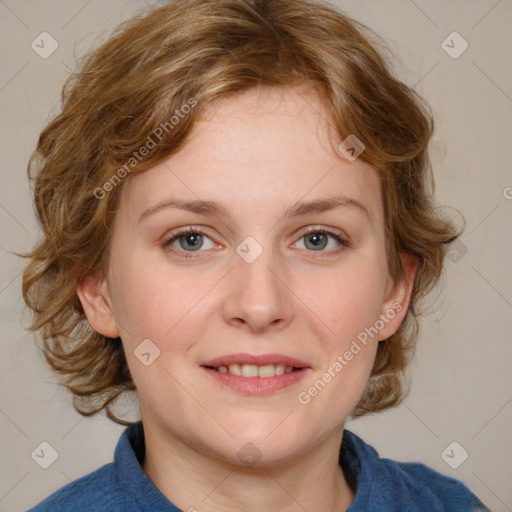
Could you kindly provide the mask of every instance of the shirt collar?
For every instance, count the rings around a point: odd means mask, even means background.
[[[144,512],[180,512],[156,487],[142,469],[145,452],[145,442],[142,421],[130,424],[125,430],[119,440],[114,453],[114,472],[116,483],[123,488],[123,493],[126,499],[126,509]]]

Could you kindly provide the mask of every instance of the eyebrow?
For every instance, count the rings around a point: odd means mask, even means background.
[[[346,197],[329,197],[308,201],[298,201],[286,209],[281,218],[288,218],[329,211],[341,207],[345,207],[352,208],[365,214],[371,223],[371,215],[367,208],[360,202],[354,198]],[[147,217],[155,213],[164,209],[174,208],[202,215],[213,215],[217,216],[230,217],[229,209],[226,204],[219,202],[208,200],[182,200],[174,198],[170,198],[158,203],[155,205],[146,209],[138,219],[137,224]]]

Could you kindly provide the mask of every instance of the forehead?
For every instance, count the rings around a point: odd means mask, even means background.
[[[169,196],[193,200],[210,199],[240,208],[263,209],[288,207],[300,200],[308,200],[341,194],[362,201],[374,217],[380,214],[380,186],[374,169],[360,159],[350,162],[334,151],[331,142],[336,140],[328,112],[317,94],[312,90],[276,87],[253,88],[231,97],[216,100],[196,124],[182,149],[165,161],[146,171],[130,176],[124,188],[122,202],[131,204],[130,210],[137,213]]]
[[[260,87],[247,90],[228,98],[221,98],[210,105],[196,127],[195,134],[221,158],[229,160],[236,158],[247,160],[256,158],[260,161],[289,158],[291,152],[302,147],[301,156],[311,151],[311,159],[319,159],[319,146],[328,151],[328,142],[332,130],[328,112],[323,105],[317,92],[303,87]]]

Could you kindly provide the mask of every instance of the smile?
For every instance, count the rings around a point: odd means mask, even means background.
[[[271,364],[260,366],[249,364],[232,364],[228,366],[222,365],[215,367],[207,367],[222,373],[227,373],[234,375],[245,377],[257,377],[266,378],[273,377],[277,375],[282,375],[285,373],[289,373],[301,369],[290,366],[286,366],[281,364],[276,365]]]
[[[219,385],[223,388],[229,387],[233,390],[246,395],[268,395],[293,385],[300,381],[313,370],[305,361],[281,354],[257,354],[238,353],[224,356],[202,362],[200,366]]]

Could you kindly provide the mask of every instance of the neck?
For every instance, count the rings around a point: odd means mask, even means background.
[[[154,422],[144,420],[144,429],[146,453],[142,468],[154,484],[165,497],[181,510],[193,512],[241,511],[250,512],[265,510],[279,510],[285,512],[312,510],[327,510],[346,511],[354,498],[354,493],[348,484],[338,461],[343,430],[309,449],[292,460],[263,467],[248,467],[236,464],[199,451],[189,444],[162,432]]]

